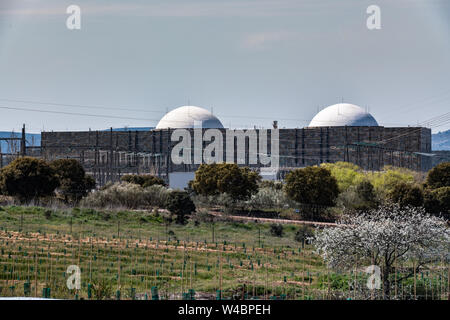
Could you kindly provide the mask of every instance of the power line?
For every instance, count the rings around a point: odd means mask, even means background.
[[[26,111],[44,113],[58,114],[69,115],[81,116],[92,117],[104,118],[125,119],[129,120],[148,121],[159,121],[159,119],[134,118],[134,117],[115,116],[109,115],[92,114],[80,113],[73,112],[55,111],[41,110],[26,108],[16,107],[0,106],[0,109],[16,110],[21,111]]]
[[[82,108],[106,110],[127,111],[136,112],[151,113],[166,114],[168,110],[148,110],[125,107],[110,107],[81,104],[71,104],[39,101],[18,99],[14,99],[0,98],[1,101],[21,103],[37,104],[50,106],[54,106],[76,108]],[[19,110],[34,112],[42,112],[60,114],[94,117],[114,118],[132,120],[158,121],[161,119],[150,119],[130,117],[115,116],[99,114],[94,115],[76,112],[53,111],[47,110],[28,109],[28,105],[26,108],[13,106],[15,107],[7,107],[13,110]],[[217,117],[222,118],[236,118],[243,119],[241,118],[264,120],[272,120],[276,119],[281,121],[298,122],[304,122],[309,123],[311,119],[296,118],[288,117],[269,117],[261,116],[231,115],[217,114]],[[327,120],[326,123],[338,123],[338,121]],[[400,123],[385,123],[393,125]]]
[[[129,108],[125,106],[123,107],[109,107],[99,106],[87,105],[73,104],[69,104],[50,102],[45,102],[28,100],[24,100],[8,99],[0,98],[1,101],[13,102],[22,103],[28,103],[46,105],[52,106],[71,107],[83,108],[96,109],[112,110],[127,111],[139,112],[150,113],[162,113],[162,114],[166,113],[166,111],[158,110],[149,110]]]

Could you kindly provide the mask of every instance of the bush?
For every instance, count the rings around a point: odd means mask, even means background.
[[[172,191],[169,195],[167,201],[166,207],[170,212],[172,214],[176,216],[176,223],[181,224],[186,224],[186,216],[192,214],[196,210],[195,206],[188,193],[183,191]]]
[[[54,161],[50,164],[53,169],[54,170],[59,183],[57,190],[64,198],[65,202],[76,202],[80,201],[82,197],[86,196],[91,190],[95,188],[96,182],[91,176],[86,175],[85,170],[77,160],[73,159],[59,159]]]
[[[55,189],[58,185],[58,180],[55,174],[55,172],[46,161],[30,157],[24,157],[15,160],[5,167],[0,170],[0,188],[5,195],[16,197],[21,201],[29,203],[32,199],[52,195]]]
[[[284,205],[289,202],[285,194],[281,189],[266,187],[259,189],[257,193],[252,196],[248,203],[249,206],[254,209],[261,209],[268,208],[272,209],[275,208],[280,208]]]
[[[192,198],[197,207],[214,207],[218,206],[226,208],[231,206],[234,207],[233,201],[234,202],[233,198],[229,195],[225,193],[221,193],[223,194],[216,195],[212,195],[208,196],[196,194],[192,195]]]
[[[264,180],[259,183],[259,188],[269,188],[275,190],[282,190],[283,187],[283,183],[279,181],[265,180]]]
[[[367,180],[362,180],[356,187],[356,192],[360,199],[365,202],[368,203],[375,203],[376,201],[376,194],[375,194],[373,185]]]
[[[423,205],[423,194],[422,189],[418,186],[404,183],[396,184],[388,196],[394,202],[399,204],[403,208],[407,206],[419,207]]]
[[[310,238],[314,236],[314,230],[312,227],[305,225],[301,225],[303,226],[300,226],[296,233],[294,238],[295,240],[295,241],[303,243],[307,242],[308,238]]]
[[[351,163],[345,162],[338,162],[334,163],[323,163],[319,166],[327,169],[331,172],[331,174],[336,180],[338,184],[339,189],[341,192],[347,190],[351,186],[357,185],[359,183],[364,179],[364,175],[360,168],[356,165]]]
[[[223,193],[227,193],[234,201],[241,200],[246,200],[250,198],[250,196],[258,191],[258,183],[260,182],[261,178],[258,173],[251,171],[248,167],[240,168],[237,164],[225,163],[219,164],[202,164],[195,173],[195,179],[188,186],[193,189],[195,193],[206,196],[217,195]]]
[[[148,187],[144,188],[144,200],[145,206],[164,208],[170,193],[170,190],[164,186],[160,185],[155,185]]]
[[[427,176],[426,183],[427,187],[433,189],[444,187],[450,187],[450,162],[445,162],[439,164],[430,170]]]
[[[52,215],[52,211],[47,209],[46,211],[45,209],[44,215],[46,219],[51,219]]]
[[[195,214],[191,216],[192,220],[198,224],[203,223],[214,223],[217,218],[216,217],[216,216],[209,213],[208,210],[202,209],[198,210],[197,210]]]
[[[125,175],[121,177],[121,181],[122,181],[139,185],[144,188],[149,187],[155,185],[159,185],[164,186],[166,185],[164,181],[160,178],[150,175]]]
[[[372,209],[378,206],[379,202],[375,193],[370,191],[371,184],[366,184],[366,182],[362,182],[356,186],[351,186],[345,191],[339,194],[336,202],[337,206],[343,208],[348,211],[354,211],[352,210],[361,211]]]
[[[443,213],[444,214],[450,214],[450,187],[443,187],[432,190],[426,190],[424,194],[424,207],[428,213],[437,214]]]
[[[338,185],[336,179],[331,174],[329,170],[321,167],[305,167],[307,168],[293,170],[286,175],[285,182],[285,191],[287,196],[291,199],[300,203],[324,206],[333,206],[335,201],[339,193]]]
[[[412,184],[420,182],[420,180],[416,173],[410,170],[402,168],[398,168],[386,166],[383,171],[377,172],[367,173],[367,177],[374,187],[377,194],[381,197],[389,197],[389,194],[392,192],[396,185],[403,183]]]
[[[113,293],[113,289],[110,280],[103,278],[97,280],[96,281],[95,279],[92,285],[92,289],[94,298],[97,300],[109,299]]]
[[[154,185],[150,187],[143,188],[136,184],[126,183],[116,183],[103,190],[99,190],[90,194],[82,200],[81,205],[82,206],[97,208],[119,208],[123,207],[133,209],[153,207],[155,206],[160,207],[164,207],[167,201],[167,198],[170,192],[168,189],[160,185]]]
[[[282,225],[280,224],[271,224],[270,227],[270,232],[272,236],[281,237],[283,236],[283,232],[284,230]]]

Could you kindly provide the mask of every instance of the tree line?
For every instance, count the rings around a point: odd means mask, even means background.
[[[278,194],[282,194],[288,200],[315,208],[340,206],[346,210],[355,210],[360,211],[373,209],[386,202],[396,203],[403,207],[424,207],[427,212],[437,214],[450,214],[450,162],[442,163],[430,170],[425,176],[406,169],[387,167],[381,172],[366,172],[354,164],[343,162],[336,162],[296,169],[287,173],[283,182],[269,181],[262,181],[261,176],[247,167],[240,167],[233,163],[202,164],[195,173],[195,177],[184,191],[180,191],[174,198],[183,199],[184,207],[192,209],[191,205],[185,202],[194,195],[213,196],[227,195],[231,202],[243,202],[248,201],[263,189],[272,189]],[[31,157],[23,157],[15,160],[0,170],[0,192],[4,195],[11,196],[24,203],[29,203],[31,200],[54,196],[69,204],[76,204],[96,188],[95,180],[87,174],[79,162],[73,159],[60,159],[49,162]],[[167,187],[165,181],[151,175],[125,175],[121,177],[122,183],[137,185],[144,189],[155,185]],[[185,214],[191,213],[186,209]]]

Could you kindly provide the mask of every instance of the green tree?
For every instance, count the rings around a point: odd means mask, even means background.
[[[336,179],[331,174],[329,170],[321,167],[308,167],[291,171],[286,175],[285,182],[285,191],[287,196],[293,200],[305,204],[309,204],[327,206],[332,206],[334,203],[339,193],[338,185]]]
[[[283,236],[284,230],[283,225],[279,224],[271,224],[270,227],[270,232],[272,236],[281,237]]]
[[[144,188],[155,185],[160,185],[164,186],[166,185],[163,179],[150,175],[125,175],[121,177],[122,181],[139,185]]]
[[[186,224],[186,216],[192,214],[196,209],[195,205],[187,192],[181,191],[172,191],[169,195],[167,200],[166,207],[170,212],[172,214],[176,216],[176,223],[181,224]]]
[[[360,182],[365,178],[363,173],[360,168],[356,165],[351,163],[345,162],[338,162],[334,163],[322,163],[320,166],[329,170],[330,170],[332,176],[336,178],[338,185],[340,192],[347,190],[351,185],[356,185]]]
[[[195,177],[190,186],[197,194],[206,195],[216,195],[222,193],[227,193],[234,200],[245,200],[249,199],[251,195],[257,193],[258,189],[258,184],[262,178],[255,172],[246,167],[240,168],[237,164],[223,163],[221,164],[202,164],[196,172]]]
[[[356,187],[356,192],[362,201],[369,203],[375,203],[376,201],[376,196],[373,185],[367,180],[362,180]]]
[[[450,187],[443,187],[432,190],[427,189],[424,194],[424,206],[427,212],[435,214],[439,214],[442,213],[446,214],[450,214]]]
[[[419,186],[405,183],[400,183],[395,186],[389,194],[389,198],[394,202],[399,204],[401,208],[408,206],[419,207],[423,205],[423,194],[422,190]]]
[[[15,160],[5,167],[0,170],[0,185],[5,195],[16,197],[21,201],[28,203],[35,198],[52,195],[55,189],[58,185],[58,180],[53,169],[46,161],[30,157],[24,157]]]
[[[450,187],[450,162],[444,162],[439,164],[430,170],[427,176],[426,182],[426,186],[429,188],[434,189],[444,187]]]
[[[89,191],[95,188],[96,182],[92,177],[86,174],[84,169],[78,161],[74,159],[59,159],[51,162],[51,166],[55,173],[59,183],[57,190],[64,198],[65,202],[71,202],[69,201],[78,202],[83,197],[87,195]]]
[[[386,166],[383,171],[367,173],[366,176],[374,187],[377,194],[381,196],[386,196],[393,191],[394,187],[398,184],[403,183],[412,183],[416,182],[416,178],[415,173],[409,170],[402,168],[398,168]]]

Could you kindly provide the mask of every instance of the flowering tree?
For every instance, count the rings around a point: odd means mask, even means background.
[[[389,300],[393,273],[395,272],[394,263],[400,261],[407,261],[414,262],[412,267],[408,268],[408,273],[395,281],[400,281],[412,276],[421,267],[434,260],[442,258],[448,261],[450,257],[450,233],[445,220],[425,213],[424,209],[411,207],[401,208],[397,205],[387,205],[356,216],[346,216],[339,222],[339,226],[326,228],[322,231],[317,231],[315,235],[315,243],[317,251],[324,259],[329,267],[335,269],[352,269],[356,264],[367,263],[367,265],[378,265],[381,269],[381,278],[383,285],[384,298]]]

